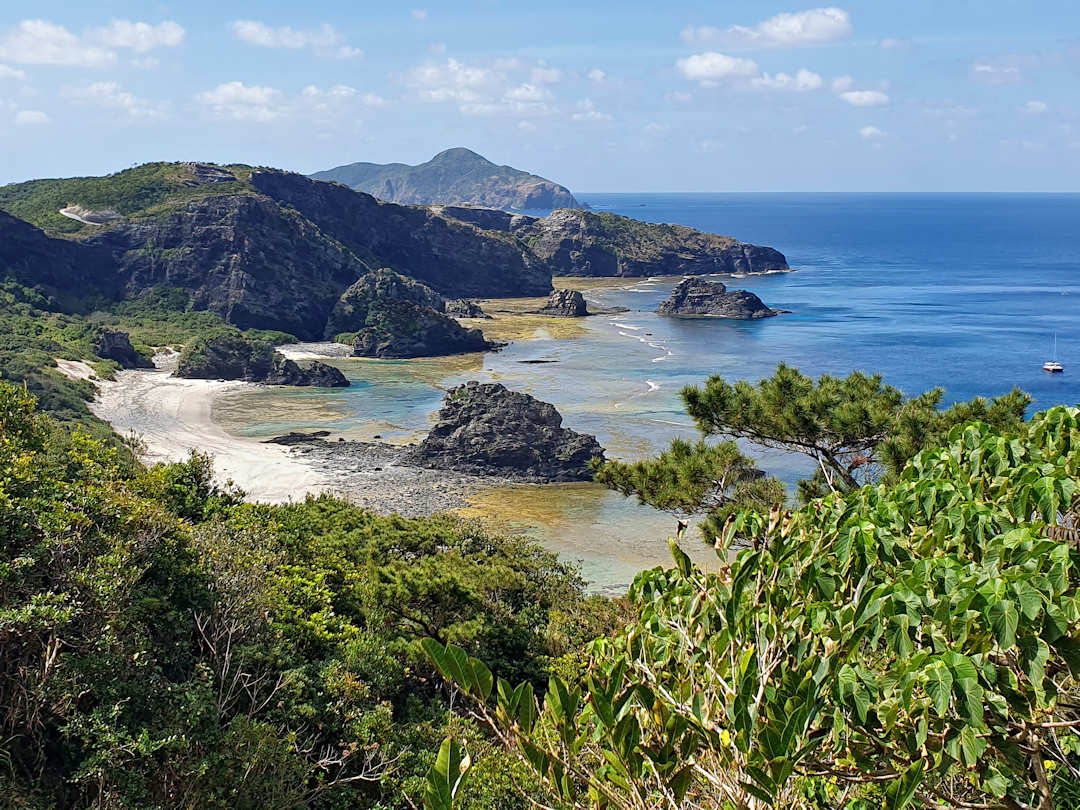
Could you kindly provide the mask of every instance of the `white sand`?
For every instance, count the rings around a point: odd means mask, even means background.
[[[217,396],[248,383],[181,379],[170,376],[176,355],[155,357],[159,369],[118,371],[116,381],[98,381],[98,396],[89,407],[93,413],[110,424],[122,437],[133,433],[146,445],[142,459],[148,463],[183,460],[193,448],[213,456],[218,477],[222,481],[230,479],[247,493],[249,500],[276,503],[302,499],[305,495],[334,490],[326,476],[289,453],[287,448],[229,434],[212,420],[213,403]],[[68,374],[81,369],[62,369]]]

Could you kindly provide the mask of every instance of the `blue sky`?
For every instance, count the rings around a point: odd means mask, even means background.
[[[739,1],[704,3],[460,0],[451,3],[297,2],[71,2],[6,0],[0,10],[0,184],[37,177],[105,173],[150,160],[204,160],[268,165],[308,172],[358,160],[420,162],[449,146],[467,146],[492,159],[542,174],[580,191],[1080,190],[1080,6],[1073,0],[861,0],[832,7]]]

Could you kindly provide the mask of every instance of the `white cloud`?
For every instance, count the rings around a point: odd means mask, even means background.
[[[1026,114],[1036,116],[1045,115],[1050,108],[1046,102],[1038,100],[1031,100],[1024,105],[1023,110]]]
[[[134,22],[126,20],[112,20],[108,26],[94,29],[89,33],[92,39],[111,48],[126,48],[140,54],[162,47],[174,47],[180,45],[185,37],[185,29],[173,21],[165,21],[155,25],[142,22]]]
[[[551,98],[552,93],[544,88],[531,84],[525,83],[507,91],[504,97],[506,100],[516,102],[538,102],[545,101]]]
[[[653,137],[659,137],[667,134],[670,130],[670,125],[653,122],[649,122],[643,127],[643,132],[646,136]]]
[[[531,82],[535,84],[548,84],[557,83],[561,81],[563,77],[562,71],[542,64],[532,69],[530,74]]]
[[[707,52],[680,59],[676,63],[676,67],[685,78],[698,82],[705,86],[714,86],[721,80],[731,78],[748,78],[756,76],[760,73],[758,65],[752,60],[730,56],[715,52]]]
[[[143,57],[139,58],[131,59],[131,65],[136,68],[142,70],[150,70],[159,66],[160,60],[153,57]]]
[[[856,132],[862,138],[866,140],[874,140],[882,137],[887,133],[875,126],[869,125],[863,127]]]
[[[278,118],[283,114],[281,109],[282,93],[277,89],[261,86],[248,86],[238,81],[221,84],[213,90],[201,92],[195,96],[196,103],[203,107],[212,118],[229,120],[269,122]]]
[[[805,69],[800,69],[794,77],[784,72],[773,75],[765,74],[752,80],[751,85],[759,89],[803,92],[816,90],[822,87],[824,81],[820,75]]]
[[[971,68],[971,76],[976,80],[995,85],[1017,84],[1022,80],[1022,72],[1018,66],[1010,64],[995,64],[988,62],[975,62]]]
[[[924,113],[933,118],[945,119],[947,122],[973,118],[978,115],[978,111],[974,108],[948,100],[940,104],[933,104],[929,105],[924,108]]]
[[[427,21],[429,17],[428,13],[426,9],[413,9],[411,12],[411,16],[413,20],[419,22],[423,22]]]
[[[605,71],[598,69],[594,69],[588,72],[587,77],[590,81],[597,83],[602,83],[606,80],[607,76]]]
[[[883,106],[889,104],[889,96],[883,92],[875,90],[851,90],[839,94],[841,99],[852,106],[861,107],[866,107]]]
[[[324,24],[316,29],[297,29],[286,26],[272,27],[258,21],[250,20],[236,20],[228,26],[236,37],[249,44],[268,48],[293,50],[310,49],[318,56],[345,59],[356,58],[363,55],[362,51],[342,43],[344,37],[329,24]]]
[[[427,50],[431,53],[436,55],[440,55],[445,53],[447,49],[446,43],[440,42],[436,42],[428,45]]]
[[[113,20],[106,26],[89,29],[80,36],[59,25],[40,19],[22,21],[13,29],[0,33],[0,57],[18,63],[81,67],[104,67],[117,62],[117,49],[128,49],[140,55],[161,47],[173,47],[179,45],[185,37],[185,30],[175,22],[167,21],[155,24],[125,20]]]
[[[21,110],[16,113],[14,120],[15,124],[20,125],[39,125],[51,123],[50,117],[45,113],[41,111],[31,110]]]
[[[497,78],[493,71],[487,68],[467,65],[451,57],[445,63],[428,63],[415,68],[408,73],[405,80],[407,84],[417,90],[422,101],[433,102],[454,101],[472,103],[479,101],[483,89],[494,84]]]
[[[571,119],[576,122],[603,122],[612,120],[612,116],[605,112],[598,110],[594,102],[590,98],[586,98],[579,101],[576,106],[576,111],[572,114]]]
[[[324,90],[315,85],[308,85],[301,91],[304,98],[321,102],[346,101],[354,101],[364,106],[373,107],[385,106],[387,102],[384,98],[374,93],[362,93],[355,88],[348,85],[340,84]]]
[[[689,44],[715,43],[738,48],[778,48],[822,44],[851,37],[853,30],[849,13],[839,8],[830,7],[812,9],[795,13],[782,13],[761,22],[751,27],[737,26],[722,28],[706,26],[685,28],[682,33],[683,40]]]
[[[110,81],[100,81],[67,88],[63,91],[63,95],[76,103],[98,109],[118,110],[126,112],[130,119],[147,120],[167,118],[167,110],[165,106],[137,97],[131,93],[121,89],[118,83]]]
[[[114,63],[117,55],[110,49],[86,43],[64,27],[42,20],[23,20],[14,30],[0,34],[0,58],[23,64],[37,64],[84,67],[101,67]]]
[[[665,100],[678,104],[689,104],[694,99],[692,94],[680,91],[674,91],[665,95]]]
[[[0,64],[0,79],[17,79],[21,80],[26,78],[26,75],[24,71],[15,69],[4,64]]]

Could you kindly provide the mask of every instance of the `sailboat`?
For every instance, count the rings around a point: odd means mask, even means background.
[[[1044,363],[1042,367],[1045,371],[1052,373],[1062,373],[1064,369],[1063,365],[1057,361],[1057,352],[1056,331],[1054,337],[1053,359]]]

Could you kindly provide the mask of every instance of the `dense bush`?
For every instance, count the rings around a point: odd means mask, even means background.
[[[583,597],[576,572],[529,542],[495,537],[450,518],[422,520],[375,516],[327,496],[285,506],[245,505],[239,492],[214,484],[210,460],[194,454],[187,462],[142,469],[102,442],[66,432],[37,410],[32,395],[0,382],[0,806],[37,808],[406,808],[417,802],[436,742],[451,728],[491,754],[462,802],[475,808],[524,806],[511,786],[522,770],[470,721],[453,718],[418,643],[430,635],[484,656],[503,677],[542,685],[552,672],[578,668],[586,641],[613,626],[613,603]]]

